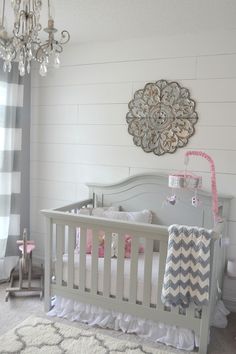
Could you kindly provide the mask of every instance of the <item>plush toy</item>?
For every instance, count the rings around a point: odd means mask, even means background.
[[[98,248],[98,256],[100,257],[104,257],[104,248],[105,236],[105,232],[101,230],[100,229],[98,236],[98,243],[99,241]]]
[[[129,235],[125,235],[125,258],[130,258],[131,256],[132,240],[131,236]],[[139,245],[139,253],[143,253],[144,251],[144,247],[141,245]]]

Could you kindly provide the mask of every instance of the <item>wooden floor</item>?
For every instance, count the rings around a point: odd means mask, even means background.
[[[0,335],[1,335],[17,325],[18,324],[31,315],[40,316],[45,316],[43,309],[43,302],[39,298],[34,296],[26,297],[18,297],[10,299],[8,303],[5,302],[5,294],[6,284],[0,284]],[[226,329],[220,329],[212,328],[211,333],[211,340],[208,353],[211,354],[236,354],[236,313],[231,313],[228,318],[230,323]],[[122,332],[118,332],[113,336],[126,337],[128,336],[120,333]],[[68,323],[68,321],[64,320],[62,322]],[[180,352],[176,350],[176,354]],[[74,322],[73,325],[77,326]],[[70,321],[69,324],[73,324]],[[168,348],[165,345],[164,348]],[[109,335],[111,332],[109,330]],[[103,332],[107,330],[103,330]]]

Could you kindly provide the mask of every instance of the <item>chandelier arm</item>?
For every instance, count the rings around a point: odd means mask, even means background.
[[[55,51],[60,54],[63,52],[63,48],[61,44],[58,42],[55,43],[56,45],[57,46]]]
[[[38,51],[40,46],[38,42],[34,41],[31,42],[31,46],[33,49],[33,53],[34,53],[36,54],[32,54],[32,59],[37,60],[37,51]]]
[[[45,51],[44,50],[44,49],[49,47],[49,45],[48,41],[44,44],[39,46],[36,52],[36,56],[35,54],[36,59],[41,60],[42,62],[43,58],[42,60],[43,55],[46,55]],[[42,53],[40,56],[40,52]]]
[[[61,37],[60,44],[63,45],[69,42],[70,38],[70,35],[68,31],[67,30],[63,30],[61,33]]]

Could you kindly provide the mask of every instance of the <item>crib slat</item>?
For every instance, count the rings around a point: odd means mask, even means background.
[[[138,243],[139,239],[137,237],[133,237],[132,235],[131,248],[131,255],[130,274],[130,284],[129,295],[130,293],[129,300],[130,302],[135,304],[136,303],[137,293],[137,277],[138,257]]]
[[[167,242],[163,241],[160,241],[159,256],[159,266],[158,279],[157,298],[157,309],[161,310],[164,309],[164,306],[161,299],[162,288],[164,275],[166,262],[167,250]]]
[[[75,239],[75,235],[76,231],[74,227],[69,227],[68,240],[68,277],[67,275],[68,283],[67,285],[69,288],[73,288],[74,282],[74,255]]]
[[[81,292],[84,292],[85,290],[86,278],[86,245],[87,229],[83,227],[80,227],[80,240],[79,245],[80,243],[79,250],[80,248],[79,269],[79,288]]]
[[[105,241],[104,250],[104,263],[103,282],[103,296],[105,297],[109,297],[110,293],[111,272],[111,235],[106,231]]]
[[[56,279],[56,284],[59,286],[63,285],[62,284],[62,277],[63,271],[62,267],[63,263],[63,254],[64,236],[64,232],[65,228],[64,225],[56,225],[56,263],[55,267]]]
[[[118,300],[122,300],[123,299],[124,285],[124,235],[120,234],[118,234],[118,249],[117,268],[116,287],[116,297]]]
[[[91,275],[91,293],[93,294],[97,294],[98,286],[98,246],[99,240],[98,236],[99,232],[97,229],[93,229],[92,246],[92,256]]]
[[[144,269],[144,278],[143,297],[143,305],[146,306],[150,306],[151,299],[152,279],[152,270],[153,250],[153,240],[149,239],[146,239],[145,242],[145,250]]]

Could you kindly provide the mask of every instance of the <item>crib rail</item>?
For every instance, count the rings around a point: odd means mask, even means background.
[[[94,203],[94,199],[95,198],[91,199],[92,198],[88,199],[76,202],[76,203],[71,204],[55,209],[55,211],[66,212],[73,212],[73,213],[77,210],[82,209],[80,208],[87,207],[89,205],[93,205]]]
[[[198,335],[200,331],[201,312],[194,307],[184,310],[179,307],[173,308],[164,306],[161,300],[161,293],[166,259],[168,239],[168,231],[166,226],[143,224],[137,224],[121,221],[98,218],[59,211],[45,210],[41,212],[47,217],[47,234],[45,251],[45,310],[50,310],[52,295],[60,295],[120,312],[133,314],[135,316],[165,323],[193,329]],[[103,230],[105,234],[104,248],[102,289],[99,289],[99,261],[98,252],[99,242],[98,237],[92,237],[91,274],[86,273],[86,238],[88,229],[92,230],[93,235],[98,235],[99,230]],[[131,235],[131,244],[130,273],[128,295],[124,293],[124,267],[126,261],[124,257],[124,237],[127,233]],[[115,232],[118,236],[118,254],[116,262],[115,294],[111,292],[111,234]],[[141,238],[145,238],[144,251],[143,288],[140,300],[138,298],[138,279],[140,275],[138,270],[139,242]],[[79,250],[79,272],[75,275],[75,257],[76,231],[80,227]],[[153,269],[153,249],[155,240],[159,242],[159,269]],[[156,293],[155,300],[151,299],[153,272],[156,273]],[[67,271],[63,270],[64,265],[63,258],[64,253],[68,253]],[[76,212],[74,204],[71,209]],[[91,278],[88,287],[88,276]]]

